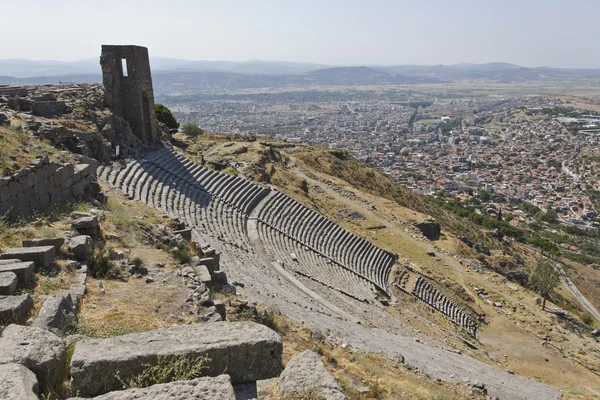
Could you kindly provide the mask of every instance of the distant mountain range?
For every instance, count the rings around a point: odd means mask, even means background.
[[[477,79],[501,82],[520,82],[557,79],[600,79],[600,69],[566,69],[547,67],[527,68],[512,64],[499,62],[483,64],[464,63],[452,65],[438,65],[430,66],[410,65],[388,66],[328,66],[319,64],[270,61],[250,61],[242,62],[220,61],[194,61],[156,57],[151,59],[155,90],[159,93],[188,93],[202,91],[210,91],[281,87],[291,86],[306,87],[317,85],[381,85],[435,83]],[[99,59],[89,59],[65,62],[57,61],[36,61],[17,59],[0,60],[0,84],[20,85],[31,84],[55,84],[59,82],[89,83],[101,81]]]
[[[267,61],[253,60],[241,62],[223,61],[193,61],[180,59],[160,57],[151,57],[151,70],[156,71],[181,72],[206,71],[221,71],[248,74],[295,74],[330,67],[326,65],[313,63],[300,63],[276,61]],[[101,72],[98,58],[91,58],[74,61],[36,61],[21,59],[12,59],[0,60],[0,76],[9,76],[19,78],[24,78],[46,76],[77,75],[88,74],[100,74]]]

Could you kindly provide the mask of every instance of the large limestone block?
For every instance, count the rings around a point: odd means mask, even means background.
[[[202,373],[208,376],[217,376],[224,373],[229,374],[233,383],[249,382],[278,376],[282,369],[282,341],[278,334],[265,326],[250,322],[220,322],[209,324],[197,324],[170,328],[103,339],[87,339],[77,342],[71,362],[72,391],[83,396],[95,396],[115,390],[120,389],[122,385],[116,377],[117,371],[123,379],[140,374],[144,368],[143,364],[153,364],[157,362],[157,358],[185,354],[193,358],[207,356],[211,359]]]
[[[69,322],[69,318],[74,318],[75,312],[73,302],[71,295],[66,293],[47,296],[45,301],[32,325],[33,326],[49,330],[60,330]]]
[[[199,278],[202,283],[209,287],[212,287],[212,278],[210,273],[207,267],[203,265],[199,265],[199,266],[194,267],[196,274]]]
[[[67,244],[67,247],[70,253],[72,253],[77,260],[82,261],[88,261],[92,255],[93,247],[93,243],[92,238],[88,235],[79,235],[71,238]]]
[[[65,238],[43,238],[39,239],[26,239],[22,241],[22,246],[25,247],[53,246],[55,247],[55,252],[59,252],[62,246],[65,242]]]
[[[0,272],[0,295],[12,295],[16,289],[18,281],[17,275],[11,271],[6,272]]]
[[[33,308],[34,304],[32,297],[28,294],[17,296],[0,296],[0,321],[8,321],[13,322],[26,318],[29,312]]]
[[[15,274],[21,284],[28,282],[32,279],[35,267],[34,262],[21,262],[17,260],[17,262],[8,263],[4,264],[0,264],[0,273],[11,272]]]
[[[345,400],[346,397],[342,390],[331,375],[325,368],[318,355],[310,350],[294,355],[287,365],[280,377],[279,385],[282,392],[287,393],[302,394],[311,393],[329,400]]]
[[[38,400],[38,382],[34,373],[21,364],[9,363],[0,365],[0,399],[5,400],[13,399],[17,400]]]
[[[22,260],[14,259],[0,259],[0,265],[5,265],[15,263],[20,263],[21,261]]]
[[[55,246],[38,246],[36,247],[30,247],[12,248],[5,251],[0,257],[0,259],[18,259],[24,262],[29,261],[34,262],[37,269],[50,267],[54,261],[55,255]]]
[[[187,381],[180,381],[163,384],[154,385],[147,388],[138,388],[120,391],[115,391],[93,398],[93,400],[134,400],[141,399],[164,400],[234,400],[236,399],[233,387],[229,375],[220,375],[216,377],[205,377]],[[86,400],[82,398],[73,398],[67,400]]]
[[[13,324],[5,328],[0,337],[0,364],[15,363],[23,365],[35,373],[42,388],[51,387],[62,377],[66,361],[66,348],[63,340],[49,331],[34,327],[29,327]]]

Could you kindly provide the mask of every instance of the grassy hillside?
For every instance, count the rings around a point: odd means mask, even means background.
[[[393,181],[377,170],[359,161],[345,151],[325,151],[321,150],[301,153],[294,155],[297,159],[304,163],[306,167],[341,179],[349,183],[356,188],[377,196],[392,200],[405,207],[433,217],[441,224],[442,228],[458,236],[467,236],[471,241],[482,242],[493,248],[501,247],[499,243],[482,234],[481,228],[465,219],[459,218],[447,211],[428,201],[424,196],[414,193],[403,185]]]

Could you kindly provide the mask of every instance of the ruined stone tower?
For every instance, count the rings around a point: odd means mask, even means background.
[[[103,82],[105,90],[105,101],[109,108],[117,115],[125,119],[129,124],[134,134],[145,143],[158,141],[160,136],[159,129],[155,119],[153,90],[148,52],[147,48],[138,46],[128,45],[124,46],[116,45],[102,45],[102,51],[100,60],[103,76]]]

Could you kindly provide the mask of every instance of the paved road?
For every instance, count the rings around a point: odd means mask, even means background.
[[[577,288],[569,278],[565,276],[563,271],[560,268],[561,279],[562,283],[569,291],[581,304],[585,308],[598,320],[600,321],[600,313],[594,306]]]

